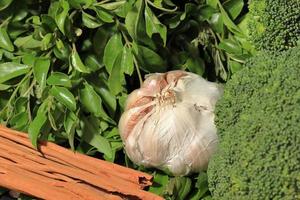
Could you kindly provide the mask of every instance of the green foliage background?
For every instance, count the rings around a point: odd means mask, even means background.
[[[247,39],[246,17],[247,10],[246,1],[240,0],[189,0],[105,0],[101,1],[91,0],[1,0],[0,8],[0,122],[11,128],[28,132],[32,142],[36,147],[38,139],[51,141],[80,152],[123,165],[155,174],[155,185],[148,190],[163,196],[167,199],[210,199],[205,172],[187,177],[171,177],[162,172],[136,166],[128,160],[122,149],[122,142],[118,133],[118,120],[122,112],[127,95],[141,84],[144,74],[179,69],[187,70],[198,74],[212,81],[226,82],[232,74],[241,69],[243,63],[255,52]]]

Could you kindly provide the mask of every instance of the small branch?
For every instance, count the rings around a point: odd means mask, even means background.
[[[1,22],[0,27],[1,28],[7,25],[11,19],[13,17],[11,16],[7,18]]]
[[[134,65],[135,65],[137,72],[140,84],[140,87],[143,83],[143,81],[140,70],[139,71],[139,66],[137,61],[134,55],[133,57]]]
[[[140,84],[140,87],[143,83],[143,81],[140,70],[138,63],[134,55],[133,56],[134,66],[135,66],[138,76]],[[132,47],[132,43],[130,42],[126,34],[127,33],[124,33],[121,29],[121,33],[125,41],[125,45],[129,46],[127,47]],[[121,23],[118,24],[121,25]]]
[[[92,4],[95,6],[101,5],[107,3],[111,1],[112,0],[105,0]]]
[[[11,106],[11,104],[10,106],[11,102],[15,97],[21,86],[27,79],[28,78],[32,75],[32,69],[30,72],[26,74],[23,78],[18,84],[16,88],[14,90],[8,101],[1,111],[0,110],[0,115],[4,112],[5,112],[8,107]],[[9,115],[6,121],[7,122],[9,120],[10,116]]]

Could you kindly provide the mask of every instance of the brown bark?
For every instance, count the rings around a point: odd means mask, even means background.
[[[39,198],[52,200],[61,199],[67,200],[72,199],[94,200],[99,199],[111,199],[115,200],[122,199],[141,199],[158,200],[163,198],[145,191],[141,189],[152,184],[152,176],[144,173],[108,162],[90,157],[79,153],[73,152],[50,142],[40,142],[39,151],[34,149],[29,140],[27,134],[9,129],[0,125],[0,186],[31,195]]]

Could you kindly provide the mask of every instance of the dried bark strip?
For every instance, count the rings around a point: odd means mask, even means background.
[[[78,153],[74,153],[71,151],[67,151],[63,148],[55,144],[48,142],[42,142],[43,145],[39,146],[41,151],[46,158],[49,156],[56,158],[54,159],[62,160],[63,162],[85,170],[91,169],[92,173],[98,173],[102,172],[111,171],[110,173],[121,178],[138,184],[143,187],[151,185],[152,176],[145,173],[139,172],[135,170],[127,168],[111,163],[102,160],[96,159],[96,160],[90,157]],[[2,135],[7,138],[20,143],[34,151],[35,151],[30,142],[27,135],[10,129],[5,128],[0,126],[0,131],[2,132],[0,136]],[[20,137],[16,138],[9,133],[13,133],[18,135]],[[95,169],[99,169],[99,165],[102,167],[100,171]],[[71,159],[65,159],[65,157],[69,157]],[[126,169],[126,173],[124,173],[124,169]]]
[[[75,185],[71,185],[72,183],[64,182],[60,181],[52,180],[48,178],[15,166],[11,164],[3,163],[5,162],[0,161],[0,172],[4,170],[4,174],[0,173],[1,186],[17,191],[44,199],[54,200],[61,199],[69,200],[70,199],[83,199],[87,200],[100,199],[121,199],[123,198],[89,187],[82,187],[81,182]]]
[[[44,199],[81,199],[85,200],[104,199],[142,199],[157,200],[162,198],[151,193],[142,190],[142,188],[151,185],[152,176],[141,172],[87,156],[82,154],[76,153],[49,142],[42,142],[39,148],[40,152],[35,150],[30,143],[27,135],[23,133],[9,129],[0,125],[0,186],[14,190]]]

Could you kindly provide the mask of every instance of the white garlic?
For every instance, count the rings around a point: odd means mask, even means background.
[[[158,73],[149,75],[144,82],[141,88],[134,91],[129,95],[124,112],[120,120],[119,125],[120,134],[124,143],[126,153],[133,162],[139,165],[167,170],[175,175],[186,175],[192,172],[198,172],[207,168],[209,159],[216,148],[218,141],[217,132],[214,123],[214,109],[216,102],[222,93],[222,89],[218,84],[210,82],[195,74],[179,70],[165,73]]]

